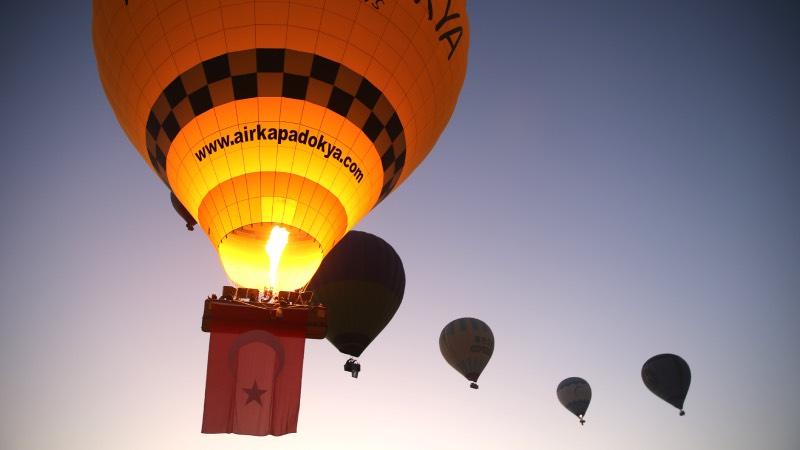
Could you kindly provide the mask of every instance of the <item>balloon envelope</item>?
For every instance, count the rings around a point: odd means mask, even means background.
[[[642,368],[641,375],[646,387],[657,396],[680,410],[681,415],[684,415],[683,408],[684,403],[691,381],[691,374],[689,366],[687,362],[679,356],[672,354],[661,354],[653,357],[646,361]]]
[[[328,327],[327,338],[340,352],[358,357],[390,321],[401,304],[405,286],[405,275],[402,261],[393,248],[381,238],[362,231],[350,231],[325,258],[308,286],[314,293],[314,298],[328,307]]]
[[[479,319],[466,317],[454,320],[444,327],[440,335],[439,342],[440,351],[447,362],[468,380],[474,383],[470,387],[477,388],[476,382],[489,361],[494,350],[494,336],[488,325]]]
[[[572,377],[564,380],[557,386],[557,395],[558,399],[563,406],[575,415],[581,420],[582,425],[584,421],[583,418],[585,415],[590,403],[592,395],[591,387],[584,379],[577,377]]]
[[[177,197],[171,191],[170,196],[170,200],[173,207],[178,214],[185,222],[188,230],[192,231],[197,222],[186,209]]]
[[[404,181],[430,152],[453,112],[466,74],[469,27],[465,0],[431,2],[338,0],[302,1],[289,0],[217,2],[160,0],[137,1],[94,0],[92,35],[100,80],[118,121],[144,160],[172,191],[208,237],[230,279],[239,286],[262,289],[277,272],[273,287],[284,291],[304,286],[333,246],[378,203]],[[281,259],[270,260],[264,249],[276,225],[288,232],[288,242]]]

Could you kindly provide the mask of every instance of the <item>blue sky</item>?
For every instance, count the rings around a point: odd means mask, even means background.
[[[340,369],[346,358],[325,341],[308,342],[298,434],[279,438],[200,435],[208,336],[199,330],[203,299],[226,281],[215,254],[204,235],[186,232],[170,205],[166,189],[144,164],[118,126],[98,80],[91,42],[91,5],[41,2],[6,4],[0,28],[4,44],[2,131],[2,232],[0,342],[0,447],[12,449],[270,448],[583,449],[797,449],[800,443],[795,412],[800,393],[792,384],[800,368],[798,317],[800,313],[800,180],[800,8],[791,1],[727,2],[584,1],[495,3],[470,1],[471,33],[469,73],[456,112],[432,153],[409,180],[357,226],[390,241],[404,260],[408,282],[405,299],[393,322],[362,356],[363,370],[357,382]],[[443,361],[436,346],[440,329],[461,315],[480,317],[494,329],[497,349],[475,392]],[[684,417],[645,390],[638,373],[645,359],[664,351],[683,355],[694,374]],[[570,375],[590,381],[594,395],[584,427],[557,403],[555,387]]]

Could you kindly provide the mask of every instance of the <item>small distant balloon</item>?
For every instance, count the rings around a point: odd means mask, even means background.
[[[646,387],[657,396],[680,410],[681,417],[685,414],[683,409],[684,403],[691,381],[691,372],[688,364],[682,357],[672,354],[661,354],[652,357],[643,364],[641,375]]]
[[[565,408],[578,417],[581,425],[585,423],[584,417],[591,401],[592,393],[589,383],[584,379],[577,377],[571,377],[562,381],[557,388],[557,397],[560,402]]]
[[[479,319],[473,318],[459,318],[447,324],[441,332],[439,342],[440,350],[445,360],[456,370],[471,382],[470,387],[478,390],[477,380],[490,360],[494,347],[494,336],[488,325]]]

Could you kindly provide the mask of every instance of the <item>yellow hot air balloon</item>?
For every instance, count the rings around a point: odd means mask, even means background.
[[[300,288],[311,278],[324,256],[367,213],[410,175],[432,148],[452,114],[465,76],[469,35],[465,0],[274,0],[270,1],[94,0],[93,39],[100,78],[114,112],[133,145],[209,237],[230,280],[244,287]],[[272,259],[266,250],[272,233],[279,229],[288,236],[282,256]]]

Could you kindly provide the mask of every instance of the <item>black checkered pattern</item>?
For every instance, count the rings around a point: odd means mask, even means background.
[[[167,86],[151,108],[146,127],[146,143],[151,163],[161,178],[166,182],[166,156],[173,140],[182,128],[197,116],[215,107],[235,100],[259,97],[285,97],[308,101],[327,108],[345,117],[361,129],[374,144],[380,155],[384,172],[384,183],[379,200],[390,193],[399,179],[405,162],[406,147],[403,126],[394,108],[384,94],[367,79],[337,62],[314,54],[284,49],[260,48],[226,54],[207,60],[183,73]]]

